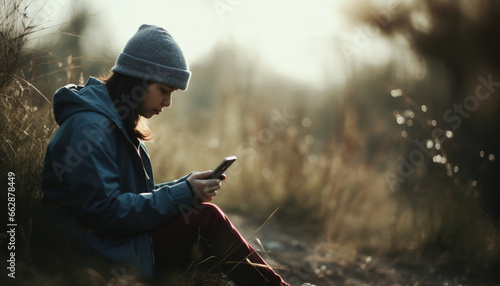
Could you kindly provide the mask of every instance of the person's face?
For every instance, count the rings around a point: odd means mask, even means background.
[[[160,113],[164,107],[169,107],[172,103],[171,98],[172,94],[176,89],[166,85],[154,82],[150,84],[145,92],[143,99],[140,103],[139,108],[139,114],[146,118],[150,118]]]

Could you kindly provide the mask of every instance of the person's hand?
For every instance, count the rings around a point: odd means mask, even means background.
[[[209,179],[209,177],[212,172],[211,170],[203,172],[193,172],[187,179],[191,185],[196,196],[200,202],[208,202],[212,200],[217,194],[217,190],[220,189],[221,184],[221,180],[227,179],[224,174],[220,179]]]

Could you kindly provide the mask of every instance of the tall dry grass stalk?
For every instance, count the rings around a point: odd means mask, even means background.
[[[29,58],[23,50],[29,36],[37,29],[30,25],[26,10],[16,1],[2,1],[2,8],[0,16],[0,107],[1,111],[0,126],[1,141],[0,148],[0,167],[2,171],[2,175],[8,172],[16,172],[16,195],[20,202],[18,209],[18,219],[24,223],[28,222],[25,215],[30,213],[35,203],[40,197],[40,177],[41,163],[48,136],[52,133],[54,124],[50,124],[50,117],[45,105],[40,106],[36,104],[36,96],[48,101],[23,75],[22,66],[26,67]]]

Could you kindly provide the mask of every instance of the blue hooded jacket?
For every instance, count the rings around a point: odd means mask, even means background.
[[[182,207],[193,206],[193,195],[186,176],[172,182],[155,185],[150,159],[145,146],[141,143],[136,147],[126,132],[119,114],[112,102],[105,85],[95,78],[90,78],[85,86],[68,85],[58,90],[54,98],[54,114],[59,128],[48,145],[43,170],[43,183],[44,203],[53,209],[53,213],[80,242],[96,253],[112,261],[128,266],[139,267],[146,278],[152,278],[154,274],[154,257],[149,231],[170,219],[180,214]]]

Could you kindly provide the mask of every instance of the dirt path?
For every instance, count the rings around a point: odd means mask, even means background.
[[[228,216],[236,227],[243,235],[259,252],[276,271],[280,273],[285,280],[293,285],[301,285],[305,282],[320,286],[337,285],[357,286],[372,285],[409,285],[414,286],[429,285],[466,286],[455,277],[447,277],[431,270],[398,267],[390,263],[383,258],[364,255],[353,249],[334,243],[329,243],[315,236],[305,227],[291,226],[289,222],[284,223],[273,217],[266,225],[261,228],[262,221],[258,223],[242,215],[229,212]]]

